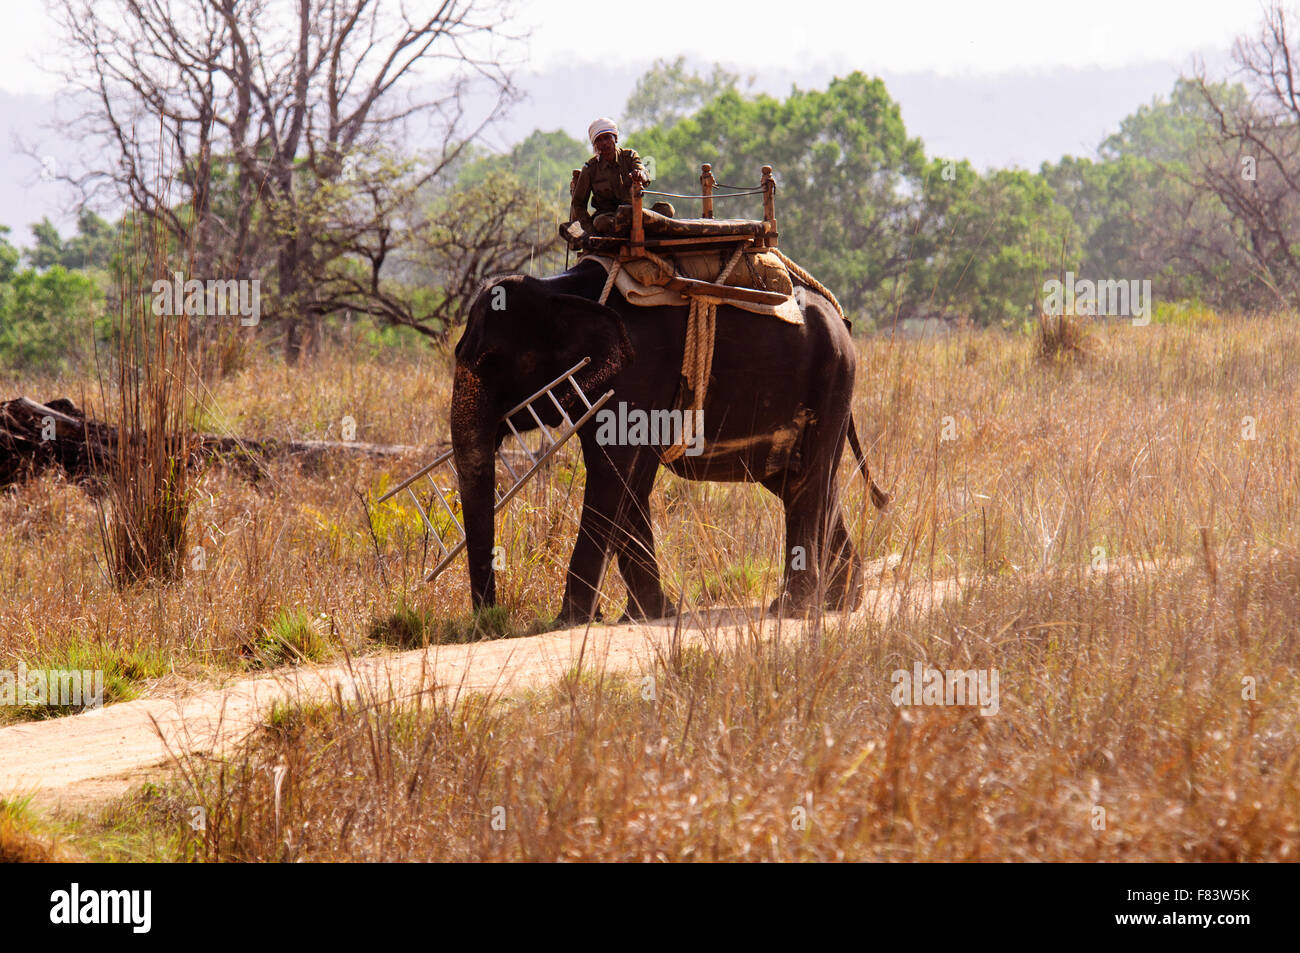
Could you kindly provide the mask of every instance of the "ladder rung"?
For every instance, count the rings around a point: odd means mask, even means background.
[[[442,506],[451,520],[452,524],[459,532],[462,539],[467,535],[464,528],[456,517],[454,512],[450,507],[442,491],[433,481],[430,476],[429,481],[433,486],[434,492]]]
[[[584,406],[588,409],[590,409],[592,405],[582,390],[577,384],[574,378],[570,377],[569,381]]]
[[[497,456],[514,482],[502,493],[493,480],[494,512],[499,512],[538,471],[614,394],[610,389],[593,403],[574,379],[576,372],[591,362],[588,356],[505,414],[503,419],[530,465],[521,477],[505,454],[498,451]],[[467,532],[432,475],[432,470],[445,463],[459,485],[460,477],[453,460],[455,454],[449,449],[380,497],[378,502],[385,502],[403,489],[408,492],[422,521],[442,554],[442,558],[426,576],[426,581],[433,581],[467,546]],[[429,511],[411,487],[420,477],[425,477],[450,521],[445,531],[450,532],[452,526],[460,535],[459,541],[450,546],[432,522]],[[526,409],[538,428],[540,446],[535,452],[509,418]],[[552,391],[567,379],[584,409],[584,413],[575,421]],[[559,413],[564,424],[554,430],[545,424],[533,403],[546,396]]]
[[[586,357],[548,384],[506,412],[505,417],[509,418],[535,400],[574,374],[583,367],[590,363],[590,358]]]
[[[538,414],[531,404],[526,408],[538,426],[544,444],[549,445],[555,441],[549,429],[543,422]]]
[[[450,461],[453,456],[453,450],[447,450],[425,466],[378,498],[379,503],[385,502],[429,472],[445,462]]]
[[[448,551],[436,529],[434,528],[416,494],[408,486],[407,491],[411,497],[420,516],[427,528],[431,536],[445,555]]]
[[[431,582],[466,548],[467,542],[463,540],[458,544],[452,548],[426,576],[424,581]]]
[[[511,478],[517,481],[518,477],[505,455],[499,453],[499,458],[511,476]]]
[[[507,422],[517,444],[525,455],[529,458],[530,462],[533,460],[534,456],[527,443],[522,436],[513,425]],[[502,461],[505,462],[504,456]]]
[[[593,416],[599,408],[613,396],[613,390],[605,393],[583,416],[562,434],[561,439],[542,454],[536,464],[504,494],[501,505],[509,501],[522,485],[537,472],[540,468],[560,447],[565,442]]]
[[[563,407],[557,399],[552,391],[548,391],[547,395],[558,411],[568,427],[572,427],[573,423],[570,417]]]

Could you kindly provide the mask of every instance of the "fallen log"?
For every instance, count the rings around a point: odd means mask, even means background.
[[[23,396],[0,403],[0,487],[20,482],[54,466],[63,470],[71,480],[87,480],[108,470],[116,456],[119,435],[116,427],[87,417],[72,401],[61,398],[42,403]],[[264,472],[259,458],[291,455],[305,463],[314,463],[331,454],[340,453],[378,457],[397,457],[421,450],[438,452],[442,449],[348,441],[249,439],[194,433],[190,465],[213,460],[251,467],[255,475]]]

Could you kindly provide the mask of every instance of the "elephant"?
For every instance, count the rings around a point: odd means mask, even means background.
[[[674,615],[674,604],[663,591],[649,515],[649,497],[660,465],[689,480],[758,482],[784,503],[786,542],[782,591],[768,609],[776,614],[804,613],[818,603],[830,608],[856,608],[861,598],[862,570],[839,508],[837,468],[848,435],[877,509],[890,500],[874,482],[853,430],[850,406],[856,369],[853,342],[846,323],[825,297],[799,287],[803,324],[788,323],[721,304],[717,306],[712,369],[704,403],[702,451],[662,463],[659,447],[602,441],[595,417],[577,431],[587,475],[580,522],[557,624],[583,624],[597,618],[598,589],[609,559],[615,556],[629,596],[623,620],[647,620]],[[504,414],[585,358],[592,359],[574,378],[591,399],[611,388],[626,411],[670,410],[676,406],[687,333],[687,306],[631,306],[616,291],[599,304],[607,273],[600,263],[586,258],[562,274],[546,277],[511,275],[485,281],[470,307],[464,331],[456,346],[450,420],[453,456],[459,478],[473,608],[495,605],[494,540],[495,453],[508,432]],[[584,409],[566,386],[555,392],[574,421]],[[559,412],[545,400],[537,408],[548,428],[561,424]],[[537,426],[523,409],[510,420],[521,433]]]

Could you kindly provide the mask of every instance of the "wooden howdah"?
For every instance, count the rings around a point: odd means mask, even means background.
[[[691,250],[705,251],[740,244],[761,248],[776,248],[778,236],[775,209],[776,182],[771,165],[762,166],[760,186],[763,198],[763,219],[759,221],[746,219],[719,219],[714,217],[714,202],[727,196],[715,194],[716,180],[709,162],[701,165],[701,218],[671,218],[644,207],[644,191],[639,183],[633,183],[630,203],[620,207],[615,216],[613,231],[607,234],[575,234],[576,229],[561,225],[561,235],[573,250],[618,255],[627,258],[643,257],[646,250],[681,253]],[[576,183],[577,169],[570,188]]]

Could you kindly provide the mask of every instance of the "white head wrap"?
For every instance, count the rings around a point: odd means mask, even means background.
[[[596,139],[602,134],[608,132],[613,133],[617,140],[619,134],[617,126],[613,119],[603,117],[597,119],[590,124],[588,128],[588,133],[589,141],[594,145]]]

